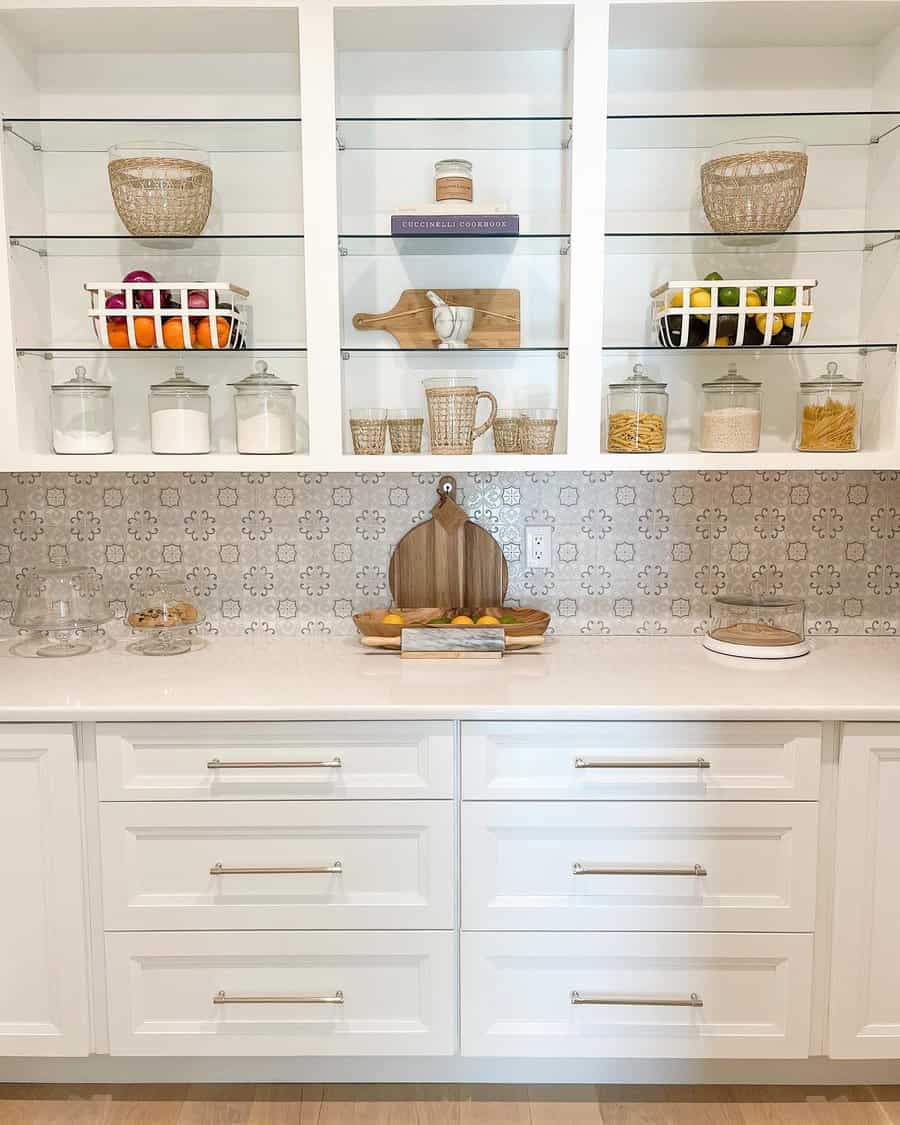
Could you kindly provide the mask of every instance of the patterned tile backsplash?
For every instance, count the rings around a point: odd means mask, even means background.
[[[559,634],[689,634],[702,630],[711,593],[745,590],[756,581],[763,589],[807,598],[811,633],[896,635],[900,622],[900,473],[845,472],[599,473],[460,473],[458,497],[473,519],[489,529],[502,544],[510,569],[509,602],[545,608]],[[102,573],[107,598],[120,619],[133,582],[149,571],[181,571],[208,613],[205,628],[214,633],[352,634],[354,611],[390,604],[386,567],[393,547],[405,531],[427,516],[436,499],[437,474],[389,475],[375,472],[354,475],[169,473],[0,475],[0,623],[7,634],[19,577],[28,567],[53,562],[90,565]],[[552,526],[552,567],[530,571],[524,561],[525,526],[532,523]]]

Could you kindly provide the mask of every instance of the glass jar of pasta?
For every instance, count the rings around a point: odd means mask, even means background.
[[[623,382],[610,384],[607,393],[607,451],[614,453],[654,453],[664,451],[666,447],[668,402],[666,384],[654,381],[645,375],[643,365],[636,364],[630,377]]]
[[[825,373],[813,380],[801,382],[798,403],[796,449],[807,452],[857,452],[861,447],[861,431],[863,396],[861,381],[848,379],[841,374],[837,362],[829,362]]]

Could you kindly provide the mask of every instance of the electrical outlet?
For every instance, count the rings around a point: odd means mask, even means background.
[[[526,567],[533,569],[545,569],[550,567],[551,563],[552,539],[552,527],[543,525],[531,525],[525,527],[526,551]]]

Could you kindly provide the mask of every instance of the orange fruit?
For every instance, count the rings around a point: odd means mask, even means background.
[[[173,317],[164,321],[162,332],[165,348],[176,349],[184,349],[195,344],[196,338],[196,332],[193,324],[189,324],[189,340],[187,345],[185,341],[183,325],[180,317]]]
[[[208,349],[212,347],[209,318],[203,318],[198,321],[196,332],[196,346],[201,349]],[[216,316],[216,331],[218,347],[223,348],[227,345],[230,333],[229,324],[224,317]]]
[[[153,318],[148,316],[139,316],[134,318],[134,335],[138,348],[151,348],[157,343],[155,326]]]
[[[107,330],[110,346],[114,349],[129,349],[130,346],[126,324],[124,323],[107,323]]]

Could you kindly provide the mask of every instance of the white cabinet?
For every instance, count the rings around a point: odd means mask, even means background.
[[[602,802],[466,802],[462,812],[462,857],[463,927],[467,930],[702,930],[811,931],[814,924],[817,808],[813,802]]]
[[[450,929],[454,920],[453,803],[397,801],[393,802],[161,802],[104,804],[101,813],[106,930],[355,928],[366,929]]]
[[[0,726],[0,881],[5,905],[0,916],[0,1055],[45,1056],[84,1056],[89,1050],[89,1034],[79,792],[73,734],[69,726]]]
[[[467,1055],[512,1057],[791,1058],[808,1054],[813,937],[806,934],[652,934],[491,933],[463,935],[461,948],[462,1018],[462,1052]]]
[[[829,1054],[834,1057],[900,1058],[900,724],[848,724],[845,729],[840,755],[834,928],[833,933],[829,1035]]]
[[[312,933],[270,931],[254,933],[120,933],[107,935],[111,1054],[118,1055],[211,1056],[332,1055],[447,1055],[455,1051],[456,953],[453,933],[420,932]]]
[[[103,801],[198,800],[252,800],[293,799],[318,800],[398,798],[453,798],[454,759],[453,724],[448,722],[351,721],[347,722],[231,722],[100,724],[96,733],[101,795]]]
[[[462,726],[463,797],[468,800],[529,800],[539,799],[602,800],[669,799],[700,800],[817,800],[821,741],[820,727],[814,723],[750,722],[465,722]]]

